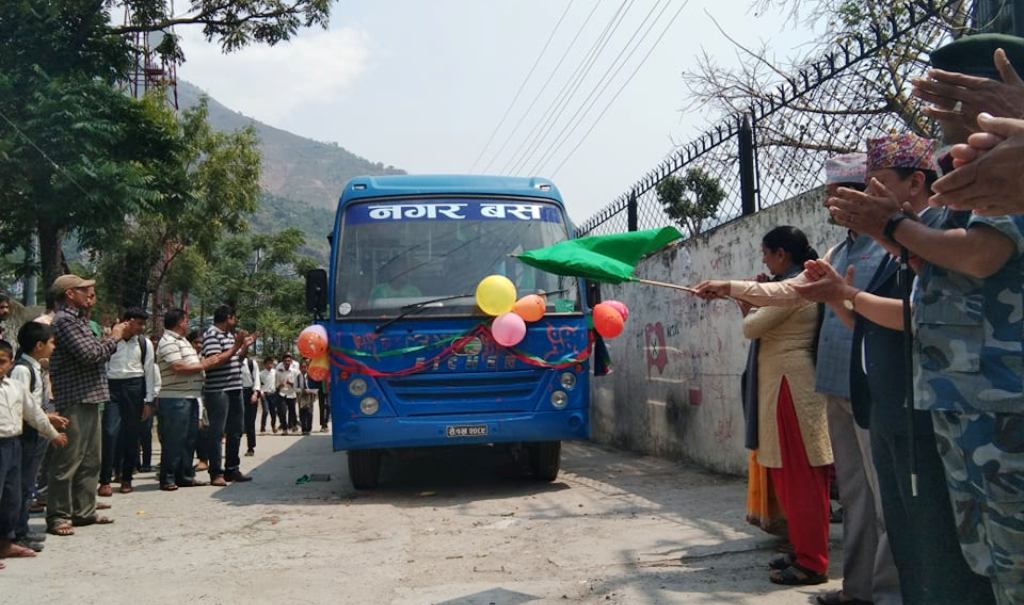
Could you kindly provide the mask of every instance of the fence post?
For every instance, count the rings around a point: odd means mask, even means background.
[[[738,145],[740,176],[742,215],[746,216],[756,212],[755,200],[756,190],[754,171],[754,154],[753,135],[748,116],[745,115],[740,126],[738,137]]]
[[[627,207],[627,216],[628,230],[631,232],[638,230],[638,218],[637,207],[638,203],[636,190],[634,187],[631,191]]]

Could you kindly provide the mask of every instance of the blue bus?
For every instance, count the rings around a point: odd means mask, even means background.
[[[586,285],[581,280],[544,273],[514,259],[513,254],[562,242],[574,235],[557,188],[546,179],[478,176],[388,176],[352,178],[341,196],[332,233],[330,271],[316,270],[307,275],[307,305],[326,329],[330,340],[332,433],[334,451],[347,451],[351,482],[358,489],[377,485],[382,455],[404,448],[483,444],[506,445],[525,457],[535,478],[552,482],[559,472],[561,441],[589,438],[589,354],[592,344],[587,319]],[[490,336],[490,319],[475,306],[475,288],[483,278],[495,274],[507,276],[520,294],[542,293],[547,303],[544,318],[528,325],[526,338],[515,347],[502,347]]]

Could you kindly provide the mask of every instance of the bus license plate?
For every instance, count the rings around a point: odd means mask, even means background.
[[[446,428],[447,437],[451,438],[484,436],[488,435],[488,429],[487,425],[457,425],[453,426],[449,425]]]

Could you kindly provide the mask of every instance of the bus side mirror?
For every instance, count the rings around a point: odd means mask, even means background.
[[[592,308],[602,301],[599,283],[592,281],[587,281],[585,286],[586,298],[587,307]]]
[[[307,272],[305,276],[305,305],[307,311],[317,317],[321,317],[326,313],[327,307],[327,272],[323,269],[312,269]]]

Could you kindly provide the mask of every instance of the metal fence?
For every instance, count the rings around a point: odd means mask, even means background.
[[[941,40],[952,12],[968,15],[974,3],[955,0],[908,3],[901,17],[889,19],[885,27],[872,27],[867,35],[855,35],[784,80],[772,91],[752,100],[747,111],[731,115],[687,145],[683,145],[610,204],[578,226],[578,235],[596,235],[665,226],[673,223],[658,198],[656,187],[664,180],[698,168],[715,179],[725,195],[714,217],[702,221],[697,229],[683,229],[688,236],[705,232],[733,219],[770,207],[819,186],[824,181],[823,164],[829,156],[863,149],[866,138],[909,130],[925,135],[934,135],[933,126],[920,112],[919,105],[910,100],[910,78],[923,74],[927,63],[926,48],[913,60],[897,60],[889,51],[895,42],[926,39]]]

